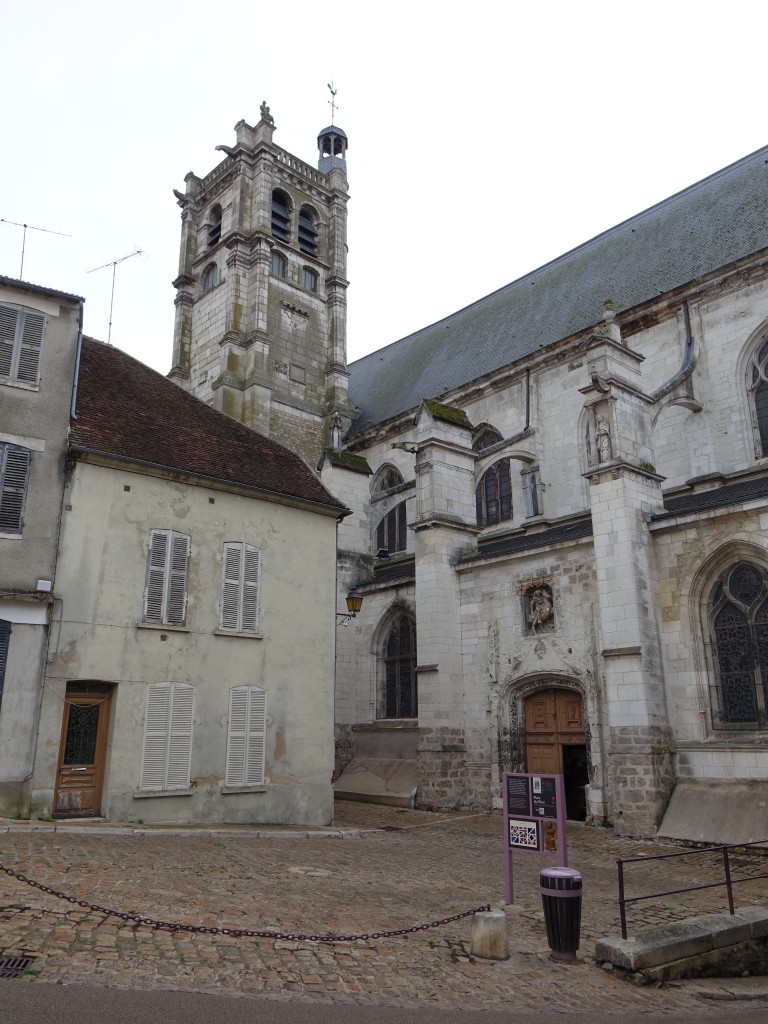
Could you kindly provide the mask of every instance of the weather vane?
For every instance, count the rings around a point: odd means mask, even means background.
[[[332,82],[327,84],[327,86],[331,94],[331,98],[328,102],[332,109],[332,113],[331,124],[334,125],[336,105],[335,98],[338,90],[334,86]]]

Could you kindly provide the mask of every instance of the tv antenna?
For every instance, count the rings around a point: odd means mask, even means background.
[[[113,268],[109,320],[107,344],[111,344],[112,317],[113,311],[116,266],[134,256],[142,254],[143,250],[136,248],[133,252],[121,258],[104,264],[87,272],[92,273],[110,266]]]
[[[26,223],[13,222],[0,217],[0,222],[13,226],[19,226],[23,228],[23,233],[21,257],[21,261],[19,275],[19,279],[23,279],[23,268],[25,251],[26,233],[28,229],[57,235],[70,238],[72,235],[33,226]]]
[[[331,99],[327,101],[332,108],[332,112],[331,125],[335,124],[334,123],[335,117],[335,113],[337,106],[335,99],[338,90],[334,87],[333,82],[326,84],[331,94]]]

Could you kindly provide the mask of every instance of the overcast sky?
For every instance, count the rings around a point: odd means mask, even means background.
[[[165,373],[170,368],[180,217],[172,189],[183,190],[186,171],[206,175],[221,159],[214,146],[234,143],[235,122],[258,123],[260,101],[267,100],[276,123],[275,144],[315,165],[317,132],[330,122],[328,81],[338,88],[336,121],[349,136],[348,356],[350,361],[436,321],[767,143],[763,5],[736,0],[725,7],[677,0],[634,2],[522,3],[391,0],[386,4],[183,0],[133,0],[129,3],[47,0],[2,3],[0,218],[71,235],[27,231],[24,280],[85,296],[86,333],[107,340],[112,268],[87,272],[142,248],[143,252],[117,267],[112,342]],[[19,277],[22,229],[0,222],[0,275]]]

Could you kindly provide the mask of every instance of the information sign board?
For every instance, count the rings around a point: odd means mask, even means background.
[[[530,784],[529,776],[525,775],[509,774],[507,778],[507,814],[531,817]]]
[[[566,809],[563,776],[528,773],[504,773],[502,778],[505,830],[505,874],[507,903],[514,903],[513,882],[513,850],[542,854],[556,853],[560,867],[568,865],[567,852]]]
[[[532,814],[545,818],[557,819],[558,815],[557,786],[555,776],[539,776],[533,775],[531,779],[531,796]]]

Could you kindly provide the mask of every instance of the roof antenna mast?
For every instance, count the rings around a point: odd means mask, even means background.
[[[143,250],[136,248],[133,252],[121,258],[104,264],[87,272],[92,273],[110,266],[113,268],[109,319],[107,344],[111,344],[111,336],[115,281],[115,273],[117,265],[137,255],[142,254]]]
[[[331,98],[328,102],[332,109],[331,125],[334,125],[336,105],[335,98],[338,90],[334,87],[333,82],[327,84],[327,86],[331,94]]]
[[[25,251],[26,233],[28,229],[58,235],[69,238],[71,235],[55,231],[48,229],[44,229],[23,223],[15,222],[0,218],[0,222],[13,226],[19,226],[23,228],[23,233],[21,257],[21,262],[19,274],[19,280],[23,279],[23,268]]]

